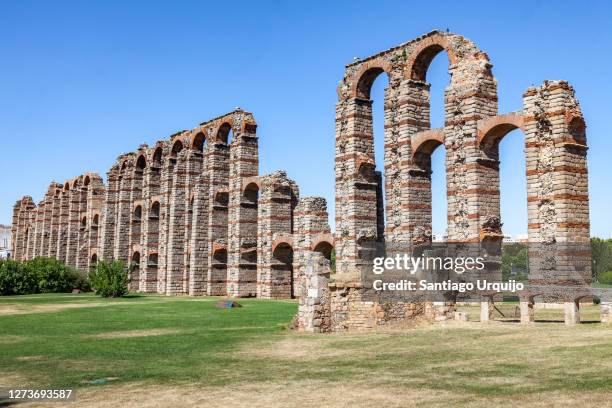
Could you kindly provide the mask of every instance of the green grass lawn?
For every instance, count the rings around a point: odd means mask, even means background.
[[[490,324],[451,322],[445,325],[421,324],[411,328],[362,333],[311,335],[292,332],[286,328],[298,308],[295,301],[238,300],[245,307],[227,310],[213,307],[218,298],[139,296],[108,300],[89,295],[36,295],[0,298],[0,385],[48,387],[78,387],[83,406],[133,406],[145,406],[147,398],[174,404],[180,389],[179,403],[185,406],[246,406],[303,406],[483,406],[493,403],[519,406],[590,405],[606,406],[612,398],[612,328],[597,323],[567,327],[560,323],[537,323],[528,327],[511,322],[495,322]],[[540,311],[547,321],[553,321],[556,311]],[[89,381],[106,378],[106,385],[91,385]],[[477,317],[478,309],[467,306],[462,308]],[[595,307],[591,307],[589,318],[595,321]]]
[[[232,353],[247,343],[281,335],[297,309],[296,302],[278,302],[249,299],[241,300],[242,308],[230,309],[215,309],[215,302],[219,299],[151,296],[138,296],[116,299],[103,299],[90,295],[38,295],[0,298],[0,306],[18,307],[21,314],[0,316],[0,348],[0,371],[21,373],[34,383],[47,386],[80,386],[84,381],[117,376],[119,381],[147,380],[168,381],[195,380],[206,378],[214,383],[223,383],[232,376],[223,375],[224,368],[232,365]],[[119,332],[127,332],[127,337],[118,337]],[[39,309],[45,306],[51,306],[58,309]]]

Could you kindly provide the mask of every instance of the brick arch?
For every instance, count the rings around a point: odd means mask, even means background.
[[[412,137],[411,143],[412,147],[413,157],[419,153],[423,153],[430,154],[439,146],[443,144],[445,140],[444,131],[441,129],[432,129],[426,131],[420,132],[416,134]]]
[[[272,253],[276,252],[277,247],[284,244],[289,246],[293,250],[294,246],[293,242],[293,238],[291,235],[285,234],[281,234],[276,237],[273,241],[272,246]]]
[[[174,156],[176,156],[179,152],[183,150],[185,144],[183,140],[179,138],[172,141],[171,155]]]
[[[214,141],[221,142],[227,144],[229,141],[229,135],[233,130],[232,121],[224,121],[215,127],[214,136]]]
[[[254,177],[249,177],[244,179],[243,182],[243,186],[244,186],[243,190],[243,194],[245,193],[247,189],[254,185],[256,186],[258,191],[261,191],[261,182],[259,176],[252,176]]]
[[[139,155],[136,160],[136,169],[143,170],[147,167],[147,161],[145,153],[144,152],[140,154]]]
[[[456,64],[458,60],[456,52],[453,45],[449,40],[449,36],[441,33],[436,33],[421,40],[410,54],[406,62],[405,69],[405,75],[406,79],[412,79],[421,81],[425,81],[427,71],[432,60],[442,51],[446,51],[451,66]]]
[[[370,99],[370,93],[372,85],[378,76],[384,72],[390,77],[391,76],[392,68],[391,64],[387,61],[380,58],[376,58],[371,60],[365,61],[357,72],[353,74],[351,82],[351,96],[364,99]]]
[[[511,131],[517,129],[524,130],[524,118],[521,114],[512,112],[507,114],[494,116],[478,121],[477,140],[479,146],[492,145],[499,143],[503,137]]]
[[[197,128],[192,131],[190,137],[191,141],[189,145],[191,149],[203,152],[205,143],[209,140],[209,136],[204,128]]]
[[[310,250],[314,251],[317,246],[323,243],[329,243],[333,248],[334,246],[334,238],[333,234],[329,233],[324,233],[326,234],[319,234],[314,236],[312,242],[310,249]]]
[[[79,176],[71,180],[71,189],[73,189],[81,186],[82,184],[82,176]]]
[[[151,163],[154,165],[158,165],[158,166],[162,164],[164,155],[164,148],[163,143],[157,143],[153,149],[152,148],[151,159]]]

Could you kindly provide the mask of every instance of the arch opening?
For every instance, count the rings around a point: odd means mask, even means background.
[[[195,136],[192,143],[192,148],[197,151],[203,153],[206,141],[206,138],[204,132],[200,132],[195,135]]]
[[[294,255],[292,246],[289,244],[284,242],[277,245],[273,250],[272,277],[272,283],[271,294],[273,298],[278,298],[289,297],[294,298],[296,295],[295,290],[293,260]]]
[[[183,144],[181,140],[176,140],[173,145],[172,149],[171,154],[172,157],[176,157],[183,149]]]
[[[318,243],[317,243],[314,248],[313,250],[322,254],[325,258],[331,262],[331,258],[333,249],[333,245],[330,243],[326,241],[322,241]]]
[[[385,148],[386,137],[385,132],[385,118],[386,114],[385,105],[386,94],[389,86],[389,78],[387,74],[379,75],[386,72],[380,68],[372,68],[364,73],[359,83],[364,96],[367,95],[371,100],[371,113],[372,117],[370,130],[372,135],[373,141],[372,145],[375,164],[374,168],[363,167],[359,169],[365,171],[364,175],[369,179],[368,181],[376,185],[376,208],[377,230],[377,241],[383,242],[385,238],[385,232],[387,208],[387,204],[386,165],[392,154],[391,150]]]
[[[136,165],[137,170],[142,171],[146,168],[146,160],[144,155],[140,155],[137,160]]]
[[[231,142],[233,135],[233,130],[231,124],[227,122],[225,122],[219,126],[219,128],[217,132],[216,139],[227,145],[229,145]]]

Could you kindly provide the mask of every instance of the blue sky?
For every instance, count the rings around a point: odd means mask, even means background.
[[[437,28],[447,29],[470,38],[489,55],[498,84],[500,112],[521,109],[523,90],[546,79],[567,79],[575,88],[588,124],[592,235],[612,237],[610,170],[612,143],[608,122],[612,116],[610,69],[612,61],[612,7],[604,2],[473,2],[469,1],[405,2],[348,1],[344,2],[160,2],[152,1],[46,2],[21,1],[0,3],[0,192],[0,223],[10,224],[13,203],[25,193],[40,201],[51,179],[62,181],[89,170],[104,175],[119,154],[136,149],[141,142],[151,143],[239,106],[254,113],[259,125],[261,174],[282,168],[299,183],[301,194],[326,196],[333,220],[334,175],[333,170],[335,89],[345,67],[355,56],[364,57]],[[502,211],[505,232],[515,235],[526,231],[526,202],[522,134],[515,130],[501,145]],[[436,57],[427,76],[432,85],[432,121],[434,126],[442,124],[442,92],[448,81],[446,55]],[[440,148],[434,155],[434,232],[443,232],[445,218],[443,152]],[[377,145],[380,154],[382,94],[385,78],[379,78],[374,86]]]

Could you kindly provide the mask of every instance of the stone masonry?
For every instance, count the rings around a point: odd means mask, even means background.
[[[336,208],[335,233],[329,227],[325,199],[314,197],[300,198],[298,186],[281,171],[259,176],[257,125],[252,114],[239,109],[162,140],[120,156],[108,172],[106,186],[98,175],[87,173],[63,184],[53,183],[38,206],[28,195],[15,203],[12,228],[14,256],[17,260],[49,255],[80,269],[88,269],[100,259],[119,259],[132,266],[130,284],[133,290],[168,294],[254,296],[265,298],[301,298],[297,326],[307,331],[336,331],[369,328],[422,315],[441,320],[454,317],[453,303],[384,305],[362,299],[360,276],[371,267],[374,256],[431,242],[431,153],[442,144],[446,150],[448,242],[502,245],[498,144],[511,130],[520,129],[525,136],[526,173],[531,277],[534,289],[521,294],[522,321],[531,322],[534,297],[546,295],[536,287],[543,283],[574,287],[590,283],[589,209],[585,121],[572,87],[566,81],[547,81],[524,92],[522,111],[499,114],[497,88],[488,56],[471,41],[453,33],[433,31],[418,38],[347,65],[337,91],[335,151]],[[430,85],[425,78],[432,59],[442,51],[447,53],[451,80],[445,91],[445,122],[443,128],[430,128]],[[380,74],[387,74],[389,83],[384,95],[384,165],[375,163],[371,87]],[[569,322],[576,321],[577,298],[564,297]],[[331,249],[336,250],[336,274],[330,275]],[[483,302],[487,317],[491,302]]]
[[[300,198],[298,186],[282,170],[259,177],[257,125],[251,113],[238,110],[202,123],[193,130],[179,132],[151,146],[141,145],[136,151],[120,155],[108,172],[106,186],[98,175],[87,173],[61,184],[53,182],[42,201],[37,206],[29,196],[15,203],[12,230],[14,238],[13,248],[16,260],[25,260],[40,256],[56,258],[75,268],[87,270],[101,260],[120,260],[130,267],[130,288],[135,291],[166,294],[211,295],[281,299],[295,297],[299,269],[293,266],[305,251],[320,250],[329,260],[334,242],[329,229],[325,199],[316,197]]]

